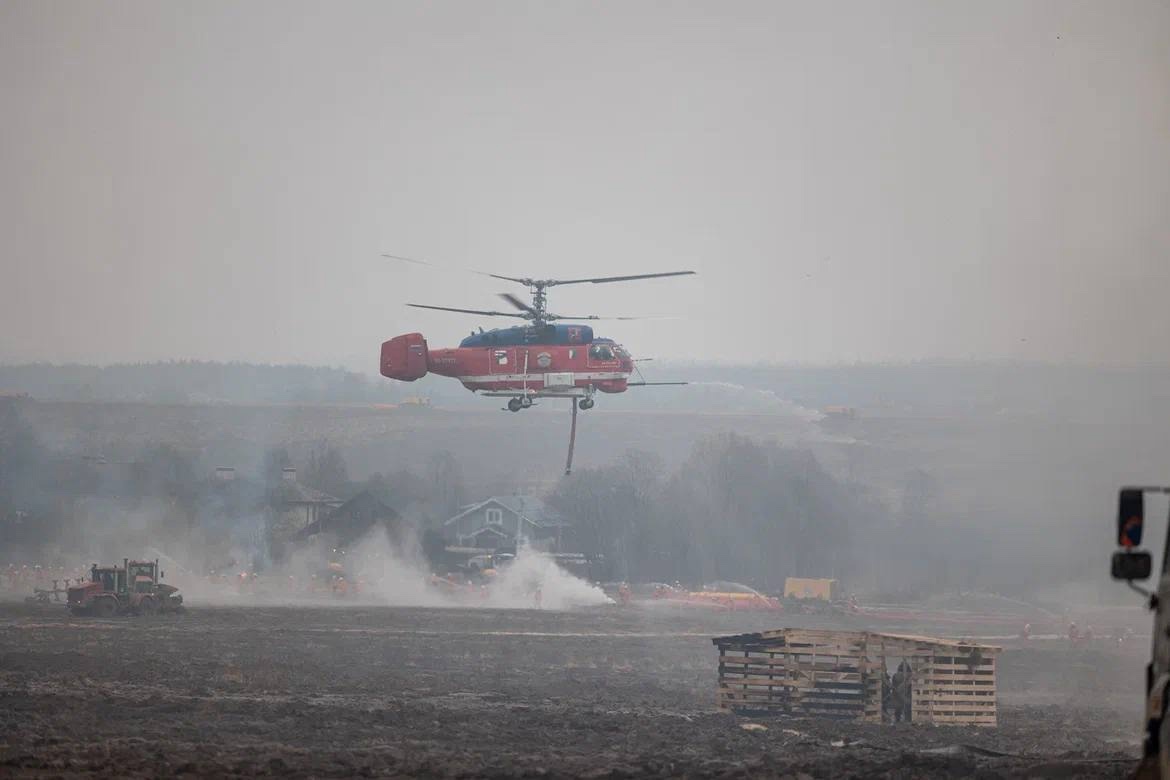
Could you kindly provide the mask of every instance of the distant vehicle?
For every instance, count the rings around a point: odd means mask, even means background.
[[[1144,521],[1144,493],[1170,494],[1170,487],[1126,487],[1119,492],[1117,526],[1118,544],[1121,549],[1112,555],[1111,572],[1114,579],[1123,580],[1133,589],[1147,598],[1149,607],[1154,613],[1152,656],[1147,668],[1146,680],[1147,700],[1143,763],[1136,777],[1158,777],[1170,779],[1170,720],[1167,716],[1167,704],[1170,697],[1170,581],[1170,533],[1156,590],[1152,593],[1134,584],[1135,580],[1146,580],[1152,572],[1152,558],[1149,552],[1138,549],[1142,540]]]
[[[819,578],[805,578],[789,577],[785,579],[784,597],[801,600],[820,600],[829,602],[838,600],[838,583],[837,579]]]
[[[80,585],[68,588],[67,603],[70,612],[75,615],[91,615],[101,617],[132,614],[149,616],[165,612],[182,612],[183,600],[176,587],[160,583],[163,576],[157,561],[135,561],[124,559],[122,567],[113,566],[99,567],[96,563],[91,566],[90,581]]]
[[[464,567],[469,573],[478,574],[487,571],[495,571],[497,567],[496,555],[489,553],[475,556],[469,559]]]

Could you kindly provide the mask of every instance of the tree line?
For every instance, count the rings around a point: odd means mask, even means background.
[[[390,402],[400,399],[399,389],[393,384],[340,368],[296,365],[269,365],[233,362],[172,361],[102,366],[71,364],[62,365],[46,364],[0,365],[0,392],[23,393],[42,400],[86,401],[136,401],[154,403],[333,403]]]
[[[693,586],[721,580],[739,582],[767,592],[781,592],[786,577],[836,578],[848,590],[897,598],[914,597],[977,586],[987,557],[986,541],[980,528],[957,528],[938,521],[944,510],[931,475],[917,468],[906,475],[905,484],[892,496],[878,496],[865,487],[836,478],[808,451],[728,433],[698,441],[682,465],[668,471],[656,455],[630,450],[608,467],[580,469],[560,481],[547,500],[573,523],[573,540],[581,552],[606,560],[612,578],[633,581],[679,582]]]
[[[585,553],[606,557],[614,577],[627,580],[677,581],[693,584],[722,580],[740,581],[768,591],[782,590],[785,576],[842,577],[853,563],[852,531],[874,512],[838,482],[807,452],[731,434],[700,440],[680,468],[668,473],[657,456],[632,450],[611,466],[579,470],[557,484],[548,501],[572,520],[575,539]]]
[[[833,475],[809,451],[728,433],[697,441],[684,462],[670,469],[654,454],[630,450],[607,466],[580,469],[551,486],[545,500],[570,522],[566,547],[599,560],[614,580],[680,582],[693,586],[720,580],[738,581],[769,592],[781,591],[786,576],[839,578],[850,591],[908,596],[985,585],[996,575],[993,552],[981,526],[938,520],[947,513],[932,475],[919,469],[909,471],[900,492],[885,495]],[[82,458],[46,449],[21,412],[22,399],[0,399],[0,543],[29,549],[95,534],[99,508],[113,518],[125,516],[130,495],[142,499],[141,517],[157,515],[156,527],[147,536],[182,538],[200,525],[209,473],[198,465],[198,455],[163,444],[145,445],[131,463],[127,492],[122,485],[102,501],[88,500],[87,517],[71,517],[66,510],[80,497],[106,496]],[[411,468],[376,473],[360,480],[352,477],[341,449],[321,440],[294,458],[284,446],[268,449],[250,476],[261,492],[276,486],[285,467],[296,466],[298,481],[345,500],[366,489],[402,515],[426,545],[442,545],[437,532],[466,503],[488,497],[468,492],[458,458],[452,452],[435,452]]]

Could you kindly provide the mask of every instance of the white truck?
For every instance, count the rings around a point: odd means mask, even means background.
[[[1152,555],[1140,548],[1144,523],[1144,497],[1146,493],[1170,494],[1170,487],[1127,487],[1120,490],[1117,529],[1119,550],[1113,554],[1111,568],[1113,578],[1121,580],[1148,599],[1149,608],[1154,612],[1152,655],[1146,671],[1146,730],[1142,764],[1135,776],[1139,778],[1170,778],[1170,719],[1167,715],[1167,703],[1170,698],[1170,531],[1156,590],[1149,591],[1133,583],[1150,578],[1152,568]]]

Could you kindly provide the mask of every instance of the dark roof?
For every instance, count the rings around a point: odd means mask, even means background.
[[[337,535],[343,543],[348,543],[357,539],[366,533],[374,524],[382,523],[393,533],[397,533],[401,527],[401,517],[395,510],[381,501],[368,490],[364,490],[334,510],[325,517],[311,523],[297,533],[294,539],[304,539],[326,530]]]
[[[382,519],[389,518],[398,519],[399,515],[394,509],[379,499],[370,490],[364,490],[347,501],[334,511],[330,516],[335,517],[344,516],[357,518],[364,517],[375,519]]]

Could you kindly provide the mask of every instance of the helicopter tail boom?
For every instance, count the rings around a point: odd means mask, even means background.
[[[402,381],[414,381],[428,374],[429,354],[426,341],[421,333],[410,333],[395,337],[382,344],[380,370],[383,376]]]

